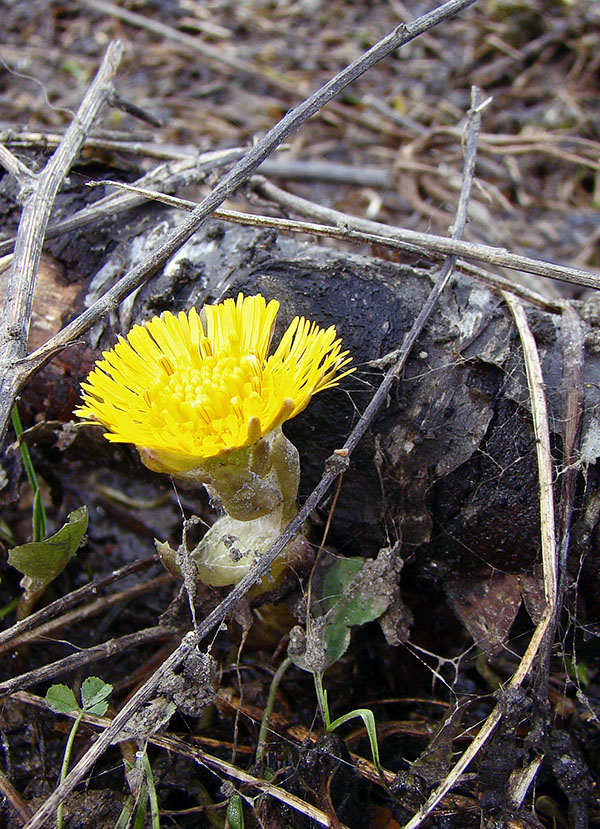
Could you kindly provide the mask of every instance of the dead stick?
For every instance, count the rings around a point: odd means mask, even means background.
[[[12,809],[22,825],[31,818],[32,812],[28,804],[23,799],[20,794],[15,788],[10,781],[2,771],[0,771],[0,793],[5,800],[8,807]]]
[[[5,649],[9,642],[25,634],[71,608],[99,590],[112,583],[160,561],[158,555],[153,555],[138,560],[95,580],[60,598],[0,633],[0,651]]]
[[[247,179],[266,158],[290,135],[352,82],[389,54],[428,30],[473,4],[476,0],[449,0],[444,4],[409,24],[398,27],[324,85],[316,92],[287,114],[259,140],[256,144],[230,171],[182,224],[171,233],[144,261],[134,268],[75,320],[69,324],[53,339],[58,350],[71,343],[163,266],[168,259],[196,232],[210,214]],[[4,434],[14,396],[18,394],[30,372],[30,367],[13,364],[6,379],[10,392],[10,401],[0,398],[0,438]]]
[[[112,639],[64,658],[48,665],[41,667],[0,683],[0,696],[6,696],[14,692],[57,677],[90,664],[106,659],[135,647],[142,646],[174,635],[174,631],[162,625],[158,625],[153,627]]]
[[[509,688],[517,688],[521,686],[528,674],[543,642],[555,613],[557,586],[557,555],[554,516],[549,426],[542,371],[538,352],[521,303],[507,291],[505,297],[516,323],[523,347],[527,377],[532,407],[540,490],[540,513],[542,552],[546,606],[538,623],[519,666],[508,684]],[[403,829],[418,829],[444,797],[453,787],[492,734],[502,717],[502,707],[498,703],[483,724],[477,735],[447,776]]]
[[[418,254],[427,253],[430,257],[439,259],[446,257],[435,250],[426,250],[426,246],[419,246],[387,236],[377,235],[353,229],[354,217],[334,211],[330,211],[344,217],[344,222],[339,221],[339,226],[317,224],[313,222],[274,217],[219,208],[213,212],[213,217],[227,222],[253,227],[270,227],[282,232],[305,233],[360,242],[403,250]],[[563,312],[565,302],[549,297],[544,297],[497,275],[482,271],[462,260],[458,260],[455,266],[495,287],[498,291],[509,290],[527,300],[544,308]],[[89,186],[102,185],[111,185],[138,197],[140,202],[147,199],[190,212],[198,206],[197,202],[139,186],[112,180],[103,180],[96,182],[88,182]],[[45,361],[47,354],[54,353],[55,345],[52,338],[26,359],[32,368],[40,361]],[[533,270],[521,266],[520,270],[535,272],[547,264],[536,260],[531,260]],[[577,282],[577,271],[572,271],[572,281]],[[492,252],[501,253],[501,249],[489,248]],[[386,227],[388,232],[395,232],[396,228]],[[119,209],[119,203],[114,203],[114,210]],[[476,258],[485,258],[481,251]],[[90,209],[90,215],[94,207],[85,209],[81,214]],[[444,238],[444,246],[449,241]],[[478,249],[488,246],[478,245]],[[72,221],[65,219],[65,224]],[[431,237],[435,241],[438,237]]]
[[[527,272],[553,279],[594,288],[600,288],[600,275],[586,270],[552,263],[513,253],[503,248],[498,248],[483,244],[454,239],[423,232],[394,227],[358,217],[353,217],[330,208],[325,207],[289,193],[262,178],[254,177],[252,187],[258,195],[287,209],[306,216],[335,225],[388,238],[425,252],[432,252],[444,255],[455,255],[491,264]]]
[[[14,639],[0,644],[0,654],[9,648],[13,650],[33,641],[52,638],[55,631],[81,623],[95,615],[106,612],[115,605],[124,604],[139,596],[152,591],[174,580],[174,576],[164,572],[149,580],[143,580],[123,590],[98,599],[79,608],[67,612],[42,624],[38,624],[32,630],[20,634]]]
[[[205,765],[216,773],[223,774],[252,786],[284,803],[310,818],[327,827],[331,826],[331,821],[325,813],[294,795],[268,781],[258,778],[222,759],[208,753],[198,746],[190,746],[182,739],[169,734],[155,734],[148,737],[149,743],[173,753],[192,759],[200,765]],[[14,698],[20,702],[34,706],[46,712],[49,710],[47,704],[43,698],[25,691],[15,693]],[[82,722],[97,729],[106,729],[112,724],[109,718],[86,713],[82,717]],[[77,712],[68,712],[63,715],[72,719],[77,716]]]
[[[46,228],[58,189],[78,155],[86,135],[111,91],[110,81],[120,62],[123,46],[118,42],[111,42],[101,65],[61,143],[32,186],[30,182],[22,191],[24,205],[8,279],[0,329],[0,442],[4,436],[14,399],[20,390],[19,375],[16,364],[26,353],[36,279]]]
[[[62,234],[108,217],[113,218],[120,212],[134,208],[146,201],[141,188],[154,182],[154,186],[160,188],[160,193],[168,194],[202,180],[207,173],[220,167],[229,165],[240,159],[247,151],[242,148],[232,148],[227,150],[206,152],[198,156],[189,155],[167,167],[164,163],[143,176],[133,185],[130,193],[114,192],[100,199],[93,204],[83,208],[68,218],[48,225],[45,236],[45,240],[57,237]],[[10,238],[0,242],[0,256],[10,253],[14,246],[15,238]],[[99,181],[94,184],[110,186],[109,181]]]
[[[584,408],[583,373],[585,345],[582,320],[568,302],[564,302],[562,312],[563,368],[563,379],[565,391],[565,408],[562,435],[563,440],[564,468],[561,478],[560,499],[557,512],[558,528],[558,581],[556,603],[552,620],[546,633],[537,668],[536,691],[540,699],[547,699],[550,675],[550,664],[553,647],[567,584],[567,563],[572,515],[574,507],[577,478],[579,474],[578,455],[581,419]]]

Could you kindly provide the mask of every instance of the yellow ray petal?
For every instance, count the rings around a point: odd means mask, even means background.
[[[114,442],[128,442],[152,453],[153,463],[163,454],[175,472],[192,468],[213,457],[227,455],[253,443],[305,408],[314,393],[332,386],[353,369],[346,368],[351,358],[343,351],[334,326],[324,329],[300,316],[293,320],[272,357],[267,357],[279,304],[275,299],[268,302],[260,295],[245,297],[240,293],[236,299],[204,308],[205,327],[196,309],[174,315],[168,312],[136,327],[99,361],[82,386],[82,402],[75,414],[101,422],[108,430],[107,437]]]

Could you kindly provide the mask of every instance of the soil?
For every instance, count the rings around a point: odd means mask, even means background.
[[[536,433],[520,337],[505,298],[494,283],[458,268],[411,352],[411,356],[334,490],[310,516],[297,560],[280,586],[242,601],[210,641],[169,676],[65,804],[62,826],[178,826],[339,827],[385,829],[408,825],[498,707],[500,723],[424,825],[435,827],[583,827],[600,825],[598,727],[600,711],[600,565],[598,483],[600,380],[600,315],[594,290],[476,263],[513,282],[523,301],[540,358],[548,404],[559,556],[558,611],[527,675],[514,682],[547,606],[540,514]],[[201,620],[228,591],[199,585],[189,600],[176,570],[165,573],[154,540],[193,547],[217,513],[203,489],[147,470],[133,447],[106,442],[101,429],[71,425],[82,382],[103,350],[152,315],[258,292],[281,303],[274,343],[297,314],[337,328],[357,370],[283,427],[302,457],[301,504],[361,416],[431,290],[440,262],[419,251],[210,220],[139,290],[32,378],[18,403],[52,534],[84,503],[90,516],[85,543],[29,611],[59,603],[55,622],[37,616],[30,633],[1,644],[2,813],[8,826],[22,826],[57,786],[71,721],[43,703],[49,686],[63,682],[78,693],[90,674],[113,685],[106,717],[112,717],[191,630],[190,602]],[[597,268],[600,12],[595,2],[479,2],[381,61],[296,132],[260,171],[287,191],[353,216],[444,236],[453,222],[462,179],[464,129],[473,83],[493,99],[484,110],[465,239],[576,268]],[[40,170],[74,115],[110,40],[119,37],[126,49],[114,83],[118,97],[104,111],[55,202],[50,227],[114,191],[103,180],[133,182],[159,167],[170,173],[189,154],[248,147],[280,117],[396,26],[428,11],[432,4],[247,0],[31,2],[3,7],[0,142],[33,170]],[[186,216],[183,210],[149,202],[49,235],[38,274],[29,346],[32,352],[144,258]],[[0,607],[5,632],[23,615],[21,574],[7,562],[8,550],[31,540],[32,493],[12,431],[3,456]],[[332,718],[371,708],[386,785],[378,776],[367,720],[357,717],[328,732],[320,719],[312,672],[322,667]],[[20,215],[19,186],[7,172],[0,179],[1,242],[15,236]],[[287,215],[249,183],[223,206],[257,215]],[[224,172],[215,167],[177,187],[175,195],[199,202]],[[83,756],[107,721],[89,716],[77,731],[70,766]],[[570,451],[568,424],[574,399],[580,424],[576,451]],[[78,605],[70,597],[100,579]],[[276,786],[275,796],[260,796],[266,780]],[[271,703],[265,746],[261,723]]]

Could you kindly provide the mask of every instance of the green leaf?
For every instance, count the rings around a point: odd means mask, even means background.
[[[21,440],[23,429],[17,405],[15,404],[12,410],[12,422],[18,441],[20,451],[24,467],[34,495],[32,520],[33,540],[35,542],[43,540],[47,534],[47,518],[36,474],[27,444]]]
[[[327,648],[324,656],[324,660],[322,670],[325,670],[341,658],[348,648],[350,643],[351,636],[349,627],[345,625],[331,624],[326,627],[324,633],[324,637]]]
[[[99,716],[104,716],[109,706],[108,702],[100,702],[86,709],[86,712]]]
[[[55,684],[49,688],[45,696],[45,701],[49,708],[56,713],[61,713],[65,714],[75,711],[81,711],[80,707],[71,688],[63,684]]]
[[[383,595],[374,595],[368,591],[369,582],[361,581],[360,575],[367,560],[361,557],[354,557],[345,559],[338,559],[329,567],[323,580],[321,589],[322,601],[325,611],[331,614],[333,624],[340,625],[354,626],[361,625],[376,619],[389,607],[389,596]]]
[[[384,779],[380,761],[375,720],[373,713],[370,709],[356,709],[346,714],[341,716],[329,724],[328,730],[332,731],[339,726],[351,719],[358,717],[362,718],[366,729],[370,745],[374,764],[383,780]]]
[[[565,665],[569,676],[574,683],[581,686],[584,691],[588,688],[591,680],[589,670],[587,664],[581,660],[577,662],[571,657],[567,656],[565,659]]]
[[[103,715],[106,711],[109,705],[105,701],[113,689],[112,685],[104,682],[101,678],[94,676],[85,679],[81,688],[81,694],[82,706],[84,710],[94,714]]]
[[[377,739],[376,725],[374,715],[370,709],[356,709],[331,721],[330,717],[327,691],[323,688],[322,679],[322,674],[318,673],[314,673],[314,677],[315,689],[327,731],[333,731],[341,725],[354,718],[359,717],[363,720],[367,733],[371,748],[374,763],[383,782],[387,786],[380,761]]]
[[[125,800],[120,814],[116,822],[113,827],[113,829],[125,829],[129,826],[135,803],[133,796],[128,795]]]
[[[288,653],[294,664],[304,670],[321,673],[341,658],[350,644],[351,628],[376,620],[389,608],[393,599],[397,573],[402,563],[393,557],[393,552],[385,547],[375,560],[361,557],[341,558],[331,558],[319,567],[313,578],[312,587],[312,602],[313,624],[307,627],[306,648],[303,653]]]
[[[10,550],[8,560],[10,564],[23,574],[21,585],[25,590],[25,598],[39,594],[60,574],[81,544],[88,525],[88,516],[87,507],[83,506],[69,514],[67,523],[56,533],[45,540],[21,545]]]

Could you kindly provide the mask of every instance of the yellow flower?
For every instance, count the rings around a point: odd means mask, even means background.
[[[188,471],[209,459],[227,455],[252,444],[304,409],[314,393],[333,386],[353,368],[339,373],[351,360],[342,349],[334,325],[325,330],[301,317],[295,317],[272,356],[267,356],[279,303],[272,299],[268,304],[261,295],[245,297],[240,293],[236,301],[229,299],[220,304],[204,307],[205,325],[195,309],[175,315],[168,312],[143,325],[137,325],[101,359],[82,385],[83,402],[75,414],[101,422],[107,429],[106,437],[113,442],[135,443],[143,456],[159,459],[155,466],[177,473]]]

